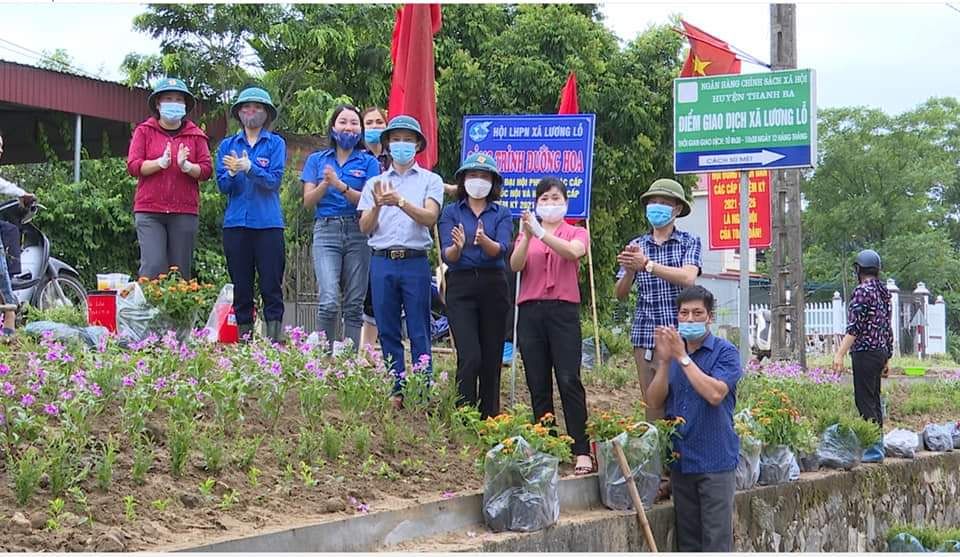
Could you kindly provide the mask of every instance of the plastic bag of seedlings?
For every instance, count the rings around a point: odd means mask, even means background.
[[[888,541],[887,551],[895,553],[922,552],[926,552],[926,550],[919,540],[910,534],[906,533],[900,533]]]
[[[612,440],[597,443],[598,480],[600,489],[601,502],[607,507],[614,510],[630,510],[634,508],[627,484],[615,455],[613,442],[620,444],[644,507],[648,509],[653,505],[659,488],[661,467],[658,435],[656,427],[644,422],[638,422],[636,431],[644,430],[642,434],[628,436],[625,431]]]
[[[885,434],[883,438],[884,452],[887,457],[902,458],[914,459],[916,455],[916,451],[920,448],[920,442],[919,435],[915,432],[904,429],[895,429]]]
[[[960,449],[960,422],[948,422],[943,424],[946,428],[950,431],[953,443],[953,449]]]
[[[735,474],[737,490],[746,490],[751,489],[756,486],[760,476],[760,459],[762,448],[762,442],[752,436],[740,435],[740,443],[739,456]]]
[[[593,337],[588,337],[583,339],[581,348],[582,352],[581,361],[581,366],[586,369],[593,369],[596,364],[596,349]],[[601,339],[600,346],[600,352],[603,363],[609,361],[610,353],[606,346]]]
[[[560,461],[556,457],[534,450],[523,438],[518,436],[496,446],[486,453],[484,464],[484,488],[482,509],[485,523],[493,532],[512,531],[530,532],[543,529],[557,523],[560,511],[558,466]]]
[[[129,285],[121,291],[117,299],[117,331],[118,335],[130,341],[137,342],[146,338],[151,331],[156,326],[159,310],[151,305],[146,299],[139,284],[135,282]]]
[[[939,424],[927,424],[922,431],[923,443],[927,450],[937,452],[951,451],[953,448],[953,440],[951,432],[947,427]]]
[[[801,469],[796,455],[791,452],[791,458],[788,479],[789,477],[789,481],[797,481],[800,477]]]
[[[820,461],[820,465],[826,468],[849,470],[860,464],[863,456],[863,450],[855,433],[851,428],[842,428],[837,424],[833,424],[824,430],[817,452]]]
[[[759,485],[776,485],[788,482],[790,479],[791,468],[795,461],[793,454],[789,447],[784,445],[777,445],[773,446],[765,446],[761,452],[760,462]]]
[[[23,329],[24,333],[38,337],[42,337],[47,333],[51,334],[54,340],[62,342],[74,340],[81,340],[89,347],[93,348],[98,346],[102,338],[110,334],[106,327],[98,326],[78,327],[51,321],[35,321],[27,324]]]

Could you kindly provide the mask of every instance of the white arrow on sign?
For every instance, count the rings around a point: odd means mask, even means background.
[[[764,166],[786,157],[786,155],[764,149],[758,152],[716,154],[699,156],[699,166],[703,167],[710,166],[722,166],[738,164],[757,165]]]

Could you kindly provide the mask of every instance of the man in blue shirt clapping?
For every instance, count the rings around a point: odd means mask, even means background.
[[[675,509],[678,549],[682,552],[708,551],[713,552],[729,552],[733,550],[732,518],[734,509],[735,473],[739,450],[739,439],[734,429],[733,415],[736,402],[736,386],[742,374],[738,350],[733,344],[710,333],[709,326],[713,318],[714,296],[702,286],[691,286],[680,292],[677,299],[678,328],[662,326],[655,329],[656,362],[660,362],[646,395],[646,403],[653,408],[664,408],[667,418],[683,418],[673,448],[679,455],[672,466],[671,478]]]

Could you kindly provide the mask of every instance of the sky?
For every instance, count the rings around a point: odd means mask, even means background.
[[[880,108],[889,113],[908,111],[932,96],[960,96],[960,61],[955,52],[960,34],[960,0],[950,3],[798,3],[797,12],[798,67],[816,69],[818,107],[861,105]],[[112,80],[121,80],[120,64],[126,54],[158,52],[159,42],[132,29],[132,18],[143,11],[143,5],[132,3],[0,3],[0,59],[36,64],[37,56],[21,49],[25,48],[36,53],[66,48],[79,68]],[[680,13],[687,21],[766,62],[770,60],[768,3],[693,2],[610,2],[602,5],[607,25],[624,41],[629,41],[651,25],[669,22],[670,15]],[[743,73],[764,72],[765,68],[743,63]]]

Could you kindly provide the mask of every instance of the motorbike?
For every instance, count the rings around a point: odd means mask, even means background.
[[[762,362],[763,358],[770,358],[771,354],[772,315],[769,309],[763,309],[752,313],[752,325],[750,329],[750,343],[751,351],[758,360]],[[787,335],[791,334],[791,325],[788,320],[786,327]]]
[[[27,304],[42,310],[66,306],[78,307],[86,314],[86,290],[76,269],[55,257],[51,256],[51,247],[50,240],[33,222],[35,218],[45,207],[35,201],[24,207],[17,198],[0,203],[0,219],[18,228],[21,245],[20,254],[13,254],[20,259],[11,271],[12,288],[17,302],[22,311]]]

